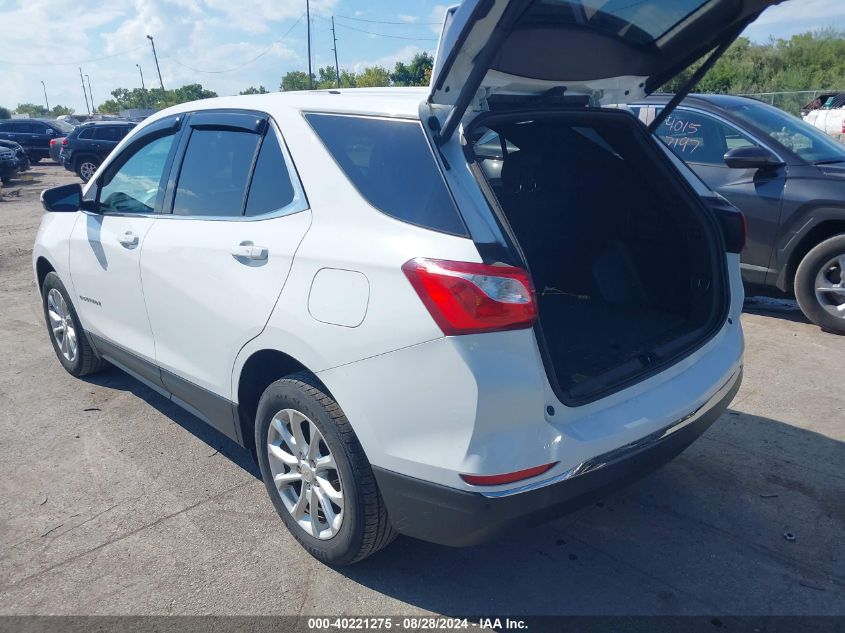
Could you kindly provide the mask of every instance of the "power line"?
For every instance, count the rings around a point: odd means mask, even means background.
[[[377,20],[348,16],[338,15],[335,17],[350,20],[369,23],[379,24],[402,25],[408,26],[419,25],[433,26],[442,24],[442,22],[413,22],[399,21]]]
[[[136,47],[117,53],[81,61],[59,62],[40,63],[26,62],[13,62],[4,60],[0,60],[0,63],[6,64],[12,66],[30,66],[34,67],[57,66],[68,66],[77,65],[77,66],[114,58],[129,54],[145,46],[142,44]]]
[[[342,28],[381,37],[404,40],[417,41],[431,41],[436,42],[439,38],[428,38],[404,36],[381,33],[374,32],[367,30],[358,28],[343,24],[337,24]]]
[[[304,11],[300,16],[282,36],[273,42],[266,48],[262,50],[259,54],[247,61],[237,66],[225,69],[215,70],[205,70],[193,67],[177,60],[172,57],[162,57],[162,59],[166,59],[173,63],[193,71],[208,74],[221,74],[236,71],[250,65],[270,52],[276,45],[281,43],[293,30],[302,20],[305,15]]]

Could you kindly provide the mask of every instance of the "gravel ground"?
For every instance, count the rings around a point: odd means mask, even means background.
[[[574,614],[845,615],[845,390],[845,338],[828,335],[805,321],[792,302],[750,301],[743,321],[748,341],[745,383],[730,411],[677,460],[645,479],[582,511],[482,547],[454,551],[405,538],[353,569],[333,570],[311,559],[281,527],[246,452],[117,369],[81,382],[63,372],[48,341],[31,271],[31,247],[41,214],[38,191],[75,178],[56,165],[44,164],[2,190],[0,205],[0,418],[0,614],[477,614]]]

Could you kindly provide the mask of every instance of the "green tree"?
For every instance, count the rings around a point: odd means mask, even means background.
[[[104,102],[97,107],[97,112],[110,113],[117,113],[129,109],[161,109],[181,103],[203,99],[216,97],[217,93],[206,89],[200,84],[189,84],[179,88],[168,90],[155,89],[145,90],[138,88],[128,89],[119,87],[111,92],[113,98]]]
[[[327,66],[318,69],[315,87],[322,89],[338,88],[336,69],[334,66]],[[340,88],[350,88],[356,86],[357,78],[354,72],[346,70],[341,70],[340,77]]]
[[[357,87],[382,87],[390,85],[390,73],[384,68],[380,66],[366,67],[362,73],[358,74],[356,78],[356,83]]]
[[[49,111],[43,106],[29,103],[18,104],[15,110],[15,113],[20,114],[27,114],[31,117],[45,117],[49,115]]]
[[[71,115],[75,112],[73,109],[65,106],[59,105],[55,105],[50,112],[53,117],[58,117],[64,115]]]
[[[239,94],[242,95],[265,94],[269,93],[262,84],[257,88],[251,86],[245,90],[240,92]]]
[[[309,82],[308,73],[301,71],[290,71],[283,76],[280,86],[280,91],[290,91],[305,90],[309,89]],[[312,80],[316,85],[316,78],[312,73]]]
[[[408,65],[402,62],[396,62],[394,72],[390,74],[390,78],[393,84],[399,86],[423,86],[429,83],[426,79],[430,74],[434,61],[433,57],[428,52],[416,53]]]
[[[696,88],[695,92],[710,93],[750,94],[768,92],[802,91],[821,89],[845,90],[845,30],[826,29],[816,32],[796,35],[787,40],[777,38],[761,44],[754,43],[746,38],[739,38],[704,77]],[[776,105],[790,112],[797,113],[803,104],[810,101],[809,95],[790,95],[775,101]],[[662,90],[675,93],[680,87],[704,61],[700,60],[665,85]]]
[[[0,105],[0,119],[10,119],[11,117],[11,112],[8,108],[2,107]]]

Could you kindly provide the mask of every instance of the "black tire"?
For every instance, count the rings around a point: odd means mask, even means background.
[[[277,512],[290,532],[311,555],[324,563],[334,565],[348,565],[362,560],[388,545],[397,536],[390,523],[370,465],[356,436],[339,405],[312,374],[304,372],[274,382],[263,393],[257,409],[255,442],[260,467],[267,491]],[[317,539],[299,526],[291,513],[285,506],[275,486],[270,468],[267,448],[269,428],[273,417],[283,409],[295,409],[303,414],[316,425],[335,460],[343,494],[343,519],[336,535],[326,540]]]
[[[55,272],[51,272],[46,275],[42,288],[42,302],[48,335],[58,359],[66,371],[76,377],[80,377],[100,372],[108,366],[107,362],[96,355],[88,341],[72,302],[59,276]],[[64,356],[53,332],[48,311],[48,295],[52,289],[57,290],[62,296],[68,308],[69,316],[76,333],[77,352],[74,358],[70,360]]]
[[[845,234],[833,237],[822,242],[812,249],[801,262],[797,271],[794,284],[796,297],[802,311],[808,319],[828,332],[845,335],[845,313],[840,319],[827,311],[816,295],[816,279],[822,271],[832,260],[845,255]],[[845,271],[839,269],[840,283],[845,284]],[[838,297],[832,294],[831,301],[836,302]],[[836,271],[830,273],[835,277]],[[841,296],[845,296],[844,290]]]
[[[30,163],[33,165],[37,164],[41,161],[42,157],[38,156],[30,156]]]
[[[8,184],[11,180],[11,178],[9,177],[2,177],[1,179],[0,177],[0,182],[2,182],[2,184]]]
[[[86,182],[87,182],[99,166],[100,161],[93,157],[87,156],[78,159],[76,162],[76,166],[75,170],[79,178]]]

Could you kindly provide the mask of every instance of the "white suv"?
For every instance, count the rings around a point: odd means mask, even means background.
[[[353,563],[387,545],[397,532],[448,545],[469,545],[566,510],[654,468],[683,450],[723,412],[740,385],[743,353],[739,256],[744,237],[741,215],[707,190],[626,109],[602,107],[641,98],[683,65],[731,37],[771,0],[642,0],[639,4],[569,0],[531,2],[468,0],[448,15],[430,89],[345,90],[221,98],[186,104],[160,112],[130,133],[84,188],[72,184],[42,193],[46,213],[32,255],[51,340],[61,364],[75,377],[93,373],[111,362],[255,452],[273,504],[287,526],[309,552],[330,564]]]

